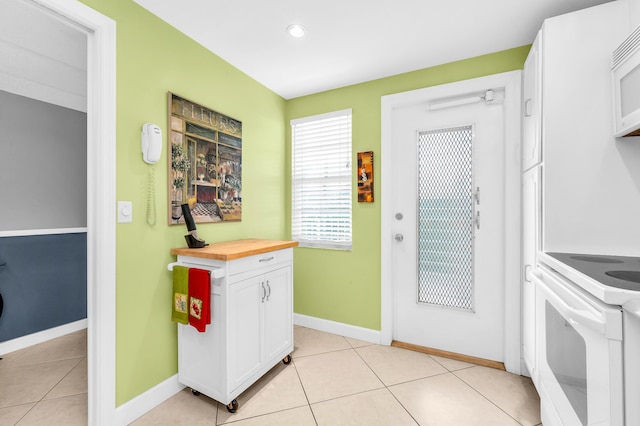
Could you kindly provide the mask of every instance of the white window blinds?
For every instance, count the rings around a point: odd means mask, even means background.
[[[351,166],[352,158],[352,140],[351,109],[292,120],[292,239],[299,242],[301,246],[350,250],[352,246],[351,206],[352,200]]]

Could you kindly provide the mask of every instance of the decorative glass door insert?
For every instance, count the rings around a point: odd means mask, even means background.
[[[418,132],[417,151],[418,169],[417,196],[417,252],[418,256],[417,277],[417,302],[470,311],[474,311],[474,226],[478,223],[474,216],[473,167],[473,126],[468,126]]]

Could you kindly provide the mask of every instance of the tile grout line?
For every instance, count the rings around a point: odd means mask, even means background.
[[[387,385],[378,375],[357,350],[355,347],[354,350],[359,357],[378,379],[383,385],[385,390],[392,396],[405,411],[414,422],[419,426],[421,425],[417,420],[405,406],[400,401]]]
[[[486,396],[474,388],[457,375],[454,372],[470,369],[471,368],[478,367],[478,365],[473,365],[455,370],[451,370],[429,354],[424,354],[447,371],[432,375],[409,380],[388,385],[384,382],[362,356],[354,346],[353,348],[357,354],[377,378],[378,378],[385,388],[403,408],[412,419],[419,425],[421,424],[417,420],[397,397],[390,388],[390,387],[404,384],[449,374],[459,380],[474,391],[517,423],[521,425],[523,424],[514,418],[501,407],[492,401]],[[370,391],[358,392],[363,393]]]
[[[19,424],[30,412],[36,408],[53,389],[79,365],[82,360],[82,358],[78,363],[47,391],[39,400],[35,401],[26,402],[13,405],[13,407],[30,404],[33,404],[17,421],[14,426]],[[55,360],[50,359],[45,361],[23,365],[8,367],[7,370],[14,370],[18,368],[28,367],[30,368],[34,366],[39,365],[50,363],[58,361],[63,361],[75,358],[67,358],[69,359]],[[2,408],[8,408],[7,406]]]
[[[304,384],[300,376],[298,371],[297,366],[295,366],[295,359],[292,358],[296,371],[297,376],[302,388],[310,410],[316,426],[318,426],[318,421],[313,410],[312,405],[309,400],[306,389],[305,390]],[[349,348],[354,351],[355,349],[351,343],[347,340],[345,336],[339,336],[344,339],[345,343],[350,347],[348,348],[335,350],[325,352],[321,352],[314,354],[310,354],[305,356],[301,356],[295,357],[299,359],[313,356],[339,352],[349,350]],[[320,401],[316,403],[324,402],[325,401]],[[338,399],[337,397],[333,399]]]
[[[396,383],[387,386],[381,378],[363,357],[358,350],[361,346],[354,347],[346,338],[345,336],[339,336],[345,339],[351,350],[353,350],[357,355],[380,382],[383,387],[352,393],[354,394],[345,395],[316,402],[315,404],[331,401],[362,394],[382,389],[386,389],[400,405],[414,422],[419,426],[421,425],[416,419],[395,395],[389,387],[417,381],[439,376],[450,374],[454,376],[460,380],[457,376],[454,375],[454,371],[459,371],[457,370],[450,370],[444,365],[430,355],[428,354],[423,354],[442,367],[445,371],[440,373]],[[297,356],[298,359],[350,350],[349,348],[345,348],[301,356]],[[477,365],[473,365],[459,369],[460,370],[464,370],[475,367]],[[362,346],[363,347],[375,346],[375,344]],[[504,412],[499,406],[497,408]]]
[[[350,347],[349,348],[345,348],[332,350],[305,355],[299,355],[295,357],[299,359],[300,359],[314,356],[327,354],[332,353],[354,349],[356,348]]]
[[[318,422],[315,415],[308,397],[307,392],[305,388],[302,380],[299,374],[295,361],[292,356],[292,363],[294,367],[299,381],[307,402],[307,405],[311,413],[316,426],[318,426]]]
[[[296,372],[300,381],[301,385],[314,419],[317,426],[318,422],[315,416],[312,406],[314,404],[318,404],[323,403],[328,401],[332,401],[352,396],[362,394],[376,390],[382,389],[386,389],[386,385],[384,383],[360,355],[354,346],[347,340],[345,336],[341,336],[349,346],[349,348],[340,349],[301,356],[296,357],[298,359],[334,353],[351,350],[354,351],[378,379],[382,385],[382,387],[353,393],[353,394],[344,395],[337,397],[331,398],[324,400],[315,402],[312,404],[309,400],[302,380],[296,366]],[[372,346],[370,345],[364,345],[367,346]],[[295,358],[293,359],[295,363]]]
[[[35,401],[37,402],[28,402],[15,405],[11,406],[4,407],[2,408],[16,407],[21,405],[32,404],[33,404],[14,424],[14,426],[21,422],[28,414],[32,410],[36,407],[39,401]],[[13,370],[17,368],[18,367],[12,366],[6,368],[6,370]],[[24,357],[24,352],[22,355],[16,359],[20,359],[23,355]],[[9,354],[4,355],[5,356]]]
[[[454,373],[453,374],[454,378],[455,377],[468,387],[479,395],[506,415],[518,424],[521,425],[523,424],[512,416],[496,403],[494,402],[485,395],[468,383],[463,379]]]
[[[278,413],[280,413],[292,410],[299,408],[306,406],[304,405],[296,406],[275,411],[271,412],[268,412],[240,419],[227,421],[223,423],[218,423],[217,414],[217,409],[226,409],[224,405],[217,400],[216,413],[216,426],[220,426],[231,425],[237,422],[245,421],[250,419],[254,419]],[[284,368],[290,368],[292,363],[294,365],[294,369],[299,380],[307,401],[306,405],[310,410],[317,426],[317,422],[313,414],[313,410],[311,409],[309,401],[303,386],[302,381],[299,376],[297,368],[295,368],[293,357],[292,358],[292,362]],[[272,369],[277,368],[275,365]]]
[[[84,358],[80,358],[80,359],[65,375],[48,390],[36,404],[37,405],[44,401],[45,397],[48,395],[75,369],[77,368]],[[68,358],[70,359],[65,359],[59,361],[65,361],[71,359],[75,359],[73,358]],[[48,361],[51,362],[56,362],[54,361]],[[54,399],[56,398],[51,398]]]
[[[78,359],[78,361],[61,379],[51,386],[49,390],[45,392],[43,396],[39,400],[20,403],[16,405],[13,405],[13,407],[22,405],[33,404],[17,421],[14,425],[18,425],[32,410],[36,409],[46,396],[50,394],[52,390],[62,382],[82,361],[88,357],[86,355],[82,357],[72,357],[56,359],[47,359],[39,362],[35,362],[23,365],[19,365],[7,367],[6,370],[14,370],[20,368],[31,368],[35,366],[57,362]],[[37,348],[29,347],[16,359],[16,361],[21,359],[25,356],[37,350]],[[77,394],[64,396],[73,396],[82,394],[82,392]],[[5,354],[3,357],[10,354]],[[51,399],[57,399],[56,397]]]
[[[16,423],[15,422],[14,426],[19,424],[27,415],[28,413],[36,407],[37,403],[34,403],[32,407],[24,413],[24,415],[20,417]]]
[[[264,413],[251,416],[235,420],[228,421],[223,423],[217,423],[217,417],[216,420],[216,426],[223,426],[232,425],[235,423],[243,422],[248,420],[257,419],[279,413],[282,413],[304,407],[304,405],[299,406],[287,408],[271,412]],[[224,407],[224,404],[217,402],[223,407]]]

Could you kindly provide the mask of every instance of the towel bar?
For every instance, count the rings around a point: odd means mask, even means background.
[[[225,272],[223,268],[214,267],[210,268],[205,268],[201,265],[195,265],[194,263],[193,267],[196,267],[200,269],[208,269],[210,270],[212,279],[219,279],[225,276]],[[185,266],[189,267],[190,265],[191,264],[182,263],[178,262],[168,263],[167,268],[169,271],[173,271],[173,267],[177,265],[180,266]]]

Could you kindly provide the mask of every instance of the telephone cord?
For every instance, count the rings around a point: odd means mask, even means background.
[[[151,226],[155,226],[157,221],[156,211],[155,192],[155,167],[151,167],[149,171],[148,180],[147,215],[147,223]]]

